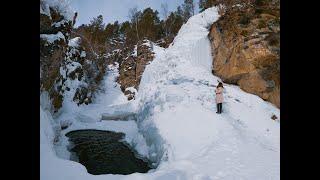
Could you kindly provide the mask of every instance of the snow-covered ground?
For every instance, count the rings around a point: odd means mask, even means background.
[[[64,105],[64,110],[58,118],[53,119],[46,109],[45,103],[40,107],[41,113],[41,180],[96,179],[155,179],[160,180],[183,179],[207,180],[222,179],[250,179],[255,180],[274,179],[280,179],[280,122],[271,120],[271,116],[275,115],[280,119],[280,110],[271,104],[254,95],[246,93],[236,86],[224,84],[225,90],[224,95],[223,114],[216,114],[215,96],[214,91],[218,78],[212,75],[211,70],[212,61],[210,43],[208,39],[208,27],[219,18],[216,8],[211,8],[190,18],[187,23],[183,25],[171,46],[165,50],[154,45],[156,57],[146,68],[143,74],[136,100],[128,102],[116,83],[112,82],[117,74],[116,68],[110,67],[109,73],[106,77],[104,87],[106,91],[101,93],[93,104],[86,106]],[[129,175],[90,175],[82,165],[68,160],[68,153],[65,148],[64,130],[57,144],[53,147],[54,135],[52,122],[64,122],[67,121],[73,124],[66,131],[76,129],[91,128],[117,131],[126,133],[126,140],[141,154],[153,161],[159,167],[144,174],[136,173]],[[136,112],[136,121],[100,121],[102,113],[117,112],[121,111],[125,113]]]

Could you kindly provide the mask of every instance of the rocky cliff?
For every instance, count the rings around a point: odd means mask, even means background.
[[[65,57],[65,55],[68,50],[68,40],[72,27],[72,22],[65,17],[59,12],[59,8],[50,6],[46,1],[40,1],[40,91],[48,91],[54,108],[59,109],[62,105],[63,97],[62,93],[57,85],[56,87],[56,82],[60,80],[62,76],[60,74],[60,68]]]
[[[104,58],[96,55],[85,47],[83,44],[83,40],[79,37],[70,38],[72,34],[75,14],[63,4],[63,1],[53,1],[41,0],[40,3],[40,92],[44,91],[48,92],[53,108],[53,112],[57,112],[62,106],[66,96],[67,96],[78,105],[83,104],[87,104],[91,102],[94,93],[98,88],[100,82],[104,75],[106,66]]]
[[[212,50],[214,59],[213,64],[213,73],[221,78],[225,82],[239,85],[244,91],[255,94],[268,101],[280,108],[280,20],[279,11],[280,5],[278,0],[243,1],[231,1],[231,3],[220,7],[220,12],[221,16],[219,20],[212,25],[209,36],[212,46]]]
[[[121,89],[125,94],[128,98],[128,100],[130,100],[134,98],[136,92],[139,88],[139,86],[143,71],[144,71],[145,67],[149,62],[153,60],[154,56],[154,54],[152,50],[152,42],[148,41],[149,40],[145,40],[141,42],[140,42],[136,45],[134,50],[132,54],[125,59],[125,61],[122,61],[120,65],[119,72],[120,75],[118,79],[118,83],[121,85]]]

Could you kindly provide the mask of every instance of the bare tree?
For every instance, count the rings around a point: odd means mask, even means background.
[[[184,0],[184,2],[182,6],[183,7],[184,19],[185,22],[192,16],[195,14],[195,5],[193,0]]]
[[[137,9],[137,7],[136,7],[129,9],[129,18],[134,25],[135,23],[136,33],[138,41],[140,40],[139,35],[138,27],[138,23],[140,15],[140,14]]]
[[[161,12],[165,20],[168,18],[169,13],[168,6],[167,2],[163,4],[161,4]]]
[[[168,28],[167,21],[166,21],[169,15],[168,4],[166,3],[162,4],[161,5],[161,12],[163,16],[165,24],[164,22],[164,26],[166,27],[162,27],[165,29],[165,33],[167,37],[168,35]]]
[[[196,15],[195,14],[195,4],[193,0],[191,0],[191,8],[192,16]]]

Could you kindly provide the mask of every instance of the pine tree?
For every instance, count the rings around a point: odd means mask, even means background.
[[[104,16],[100,15],[95,18],[92,18],[94,19],[90,21],[90,25],[93,29],[95,31],[103,30],[104,28],[103,17]]]
[[[154,41],[159,38],[160,32],[159,33],[160,27],[160,21],[158,15],[159,14],[158,11],[154,11],[150,8],[148,8],[144,10],[141,16],[141,18],[139,22],[139,28],[141,32],[141,36],[142,34],[144,38],[147,38],[153,41]]]
[[[221,0],[199,0],[199,8],[200,12],[204,11],[204,10],[213,6],[214,6],[218,5]],[[224,2],[226,2],[225,0]]]
[[[206,9],[206,6],[207,0],[199,0],[199,11],[202,12]]]
[[[120,36],[125,37],[127,33],[130,28],[130,22],[128,21],[126,21],[121,24],[120,25],[119,32]]]
[[[178,5],[177,10],[175,14],[177,14],[179,16],[183,17],[184,14],[182,9],[180,5],[179,7]]]
[[[104,28],[105,24],[103,22],[103,16],[101,15],[97,16],[97,17],[90,21],[90,23],[87,28],[87,32],[88,30],[90,34],[87,36],[89,41],[88,43],[89,43],[94,52],[99,53],[104,51],[104,47],[103,46],[105,42],[106,39],[105,38]]]
[[[194,5],[193,0],[184,0],[183,8],[184,16],[185,20],[184,18],[185,23],[190,17],[194,15],[194,11],[195,9]]]
[[[104,53],[110,50],[114,47],[110,40],[115,38],[119,38],[124,41],[123,47],[131,48],[139,42],[145,38],[155,42],[162,39],[167,43],[171,43],[171,42],[178,32],[185,21],[184,16],[184,10],[179,5],[175,12],[169,12],[167,6],[164,4],[162,7],[162,12],[164,17],[167,17],[160,21],[159,15],[158,11],[148,8],[144,9],[143,11],[139,11],[135,8],[129,10],[129,20],[122,23],[116,21],[113,23],[109,23],[105,26],[103,22],[103,17],[100,15],[92,19],[90,23],[86,25],[82,25],[77,28],[76,33],[85,39],[86,47],[93,49],[94,52],[100,53]]]
[[[111,23],[107,24],[107,25],[104,31],[105,31],[105,36],[107,39],[111,38],[115,38],[119,36],[120,26],[118,22],[119,21],[115,21],[112,25]]]
[[[180,29],[184,22],[183,13],[183,12],[180,6],[178,6],[176,11],[175,12],[171,12],[166,21],[168,31],[168,35],[167,33],[166,38],[170,41],[174,40],[173,39],[176,35]]]

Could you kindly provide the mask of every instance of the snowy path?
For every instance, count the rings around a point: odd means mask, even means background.
[[[93,176],[86,173],[84,167],[77,163],[59,159],[45,159],[43,165],[51,161],[62,167],[53,172],[47,169],[46,178],[51,177],[50,173],[56,174],[55,179],[132,179],[147,180],[151,179],[162,180],[175,180],[179,179],[196,180],[207,180],[222,179],[231,180],[236,179],[255,180],[280,179],[280,123],[271,119],[272,114],[280,118],[280,110],[271,104],[264,101],[257,96],[243,92],[239,87],[225,84],[225,101],[222,114],[215,114],[216,110],[214,90],[219,78],[212,75],[211,70],[212,61],[210,43],[207,37],[209,26],[219,18],[215,8],[210,8],[202,13],[192,17],[180,30],[172,45],[165,50],[156,46],[154,48],[157,57],[146,68],[143,74],[136,100],[131,103],[113,106],[113,110],[120,111],[136,111],[137,123],[133,121],[122,122],[109,121],[97,122],[102,113],[112,110],[107,106],[117,102],[126,103],[125,98],[119,94],[119,88],[106,87],[114,90],[101,96],[101,100],[84,108],[76,108],[70,105],[65,114],[60,118],[71,117],[76,118],[79,122],[74,124],[71,129],[91,127],[118,131],[126,133],[126,140],[134,146],[139,152],[158,164],[158,168],[145,174],[136,173],[129,175],[105,175]],[[81,119],[92,119],[91,123],[81,121]],[[69,172],[64,176],[63,171]],[[110,97],[117,98],[110,101]],[[50,148],[45,145],[46,151]]]

